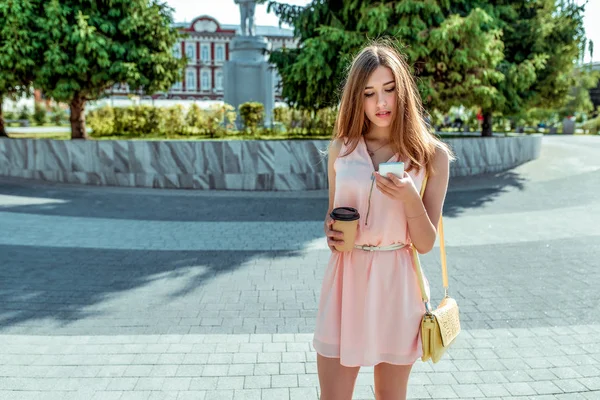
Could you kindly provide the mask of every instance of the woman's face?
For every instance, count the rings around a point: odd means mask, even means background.
[[[364,108],[366,116],[372,123],[381,128],[390,126],[395,115],[397,97],[395,80],[391,70],[387,67],[379,66],[371,75],[364,90]]]

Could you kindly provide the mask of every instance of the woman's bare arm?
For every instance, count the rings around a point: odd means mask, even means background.
[[[449,178],[449,154],[442,148],[438,148],[433,159],[433,174],[428,179],[423,199],[417,198],[409,204],[405,204],[405,212],[407,217],[409,233],[414,246],[420,254],[429,252],[433,247],[436,239],[438,223],[440,218],[447,191]]]
[[[334,163],[338,156],[341,150],[342,144],[341,140],[337,139],[332,142],[332,143],[329,149],[328,168],[329,198],[329,203],[327,213],[325,217],[324,229],[326,234],[329,248],[333,251],[337,251],[333,245],[343,246],[343,233],[332,229],[333,219],[329,216],[334,207],[335,191],[335,185],[336,175],[334,167]]]

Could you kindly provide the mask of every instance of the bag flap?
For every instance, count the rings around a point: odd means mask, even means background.
[[[432,313],[437,320],[440,331],[443,346],[446,347],[456,338],[461,331],[458,305],[454,299],[448,297],[443,299],[439,306]]]

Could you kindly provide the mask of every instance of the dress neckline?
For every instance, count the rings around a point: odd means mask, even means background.
[[[364,136],[365,135],[361,135],[361,141],[363,145],[364,152],[366,153],[366,156],[373,171],[378,171],[378,168],[375,168],[375,166],[371,157],[368,152],[368,150]],[[391,162],[396,158],[398,154],[394,153],[390,159],[384,162]]]

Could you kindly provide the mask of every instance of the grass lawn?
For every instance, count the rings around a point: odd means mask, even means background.
[[[49,139],[68,140],[71,136],[70,132],[64,133],[57,133],[51,132],[43,133],[45,132],[37,133],[18,133],[12,132],[14,133],[8,133],[9,138],[33,139]]]

